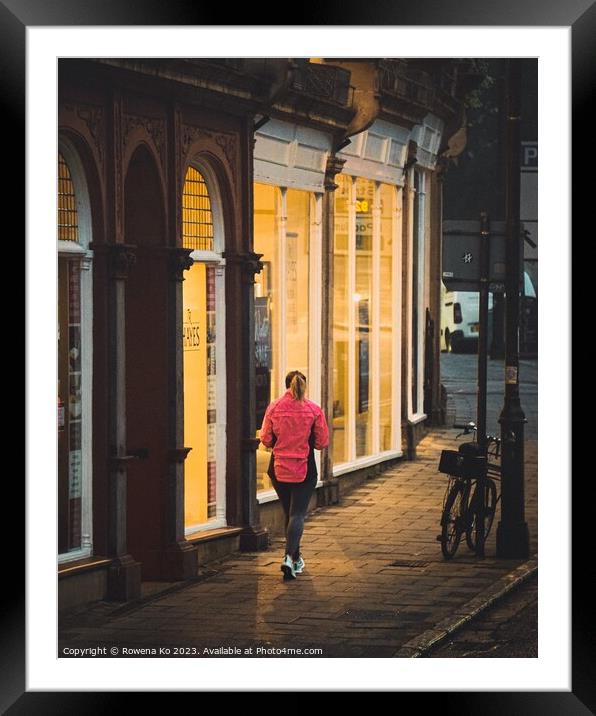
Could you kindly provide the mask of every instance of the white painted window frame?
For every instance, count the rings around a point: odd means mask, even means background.
[[[403,212],[403,195],[404,191],[402,186],[394,186],[395,211],[394,211],[392,236],[393,244],[392,264],[393,268],[392,283],[393,337],[393,392],[392,415],[392,437],[391,442],[393,450],[398,452],[399,457],[403,456],[401,427],[402,405],[402,342],[403,338],[402,323],[402,286],[403,276],[402,272]]]
[[[226,367],[226,339],[225,260],[222,256],[225,246],[225,228],[220,190],[216,175],[208,163],[193,159],[189,164],[202,175],[205,181],[210,200],[213,220],[214,251],[194,250],[189,257],[195,262],[215,267],[216,323],[216,473],[216,515],[205,522],[185,527],[185,537],[198,532],[221,528],[227,526],[226,507],[227,492],[226,487],[227,394]]]
[[[307,192],[309,196],[309,275],[308,279],[309,307],[308,391],[308,398],[321,405],[321,362],[322,344],[321,340],[322,318],[322,217],[323,196],[321,193],[295,186],[287,187],[271,184],[279,189],[280,205],[280,212],[278,224],[278,259],[280,270],[274,272],[274,289],[278,298],[279,312],[278,321],[273,338],[277,348],[278,362],[277,395],[281,396],[285,391],[285,375],[287,371],[286,358],[286,328],[283,320],[286,310],[285,273],[286,260],[285,239],[287,227],[287,189]],[[279,499],[274,489],[258,492],[257,498],[259,505]],[[315,459],[319,477],[317,485],[321,484],[321,472],[320,451],[315,451]],[[258,184],[267,184],[262,180],[258,180]]]
[[[309,261],[309,381],[308,394],[311,399],[321,406],[322,364],[322,287],[323,283],[322,268],[322,258],[323,194],[310,192]],[[318,477],[317,485],[321,483],[321,452],[316,450],[315,455]]]
[[[93,518],[92,485],[93,478],[92,445],[93,325],[93,253],[89,248],[92,238],[92,220],[89,193],[83,165],[74,147],[65,138],[59,137],[59,150],[68,165],[74,187],[77,209],[79,242],[58,241],[58,258],[80,258],[81,351],[81,384],[82,406],[81,449],[82,456],[81,471],[81,547],[76,550],[58,554],[58,564],[65,563],[90,557],[93,552]]]
[[[408,222],[408,290],[407,303],[408,309],[407,318],[408,322],[407,403],[408,421],[412,424],[423,422],[427,417],[423,410],[424,396],[424,337],[425,317],[424,313],[425,297],[425,290],[427,283],[426,258],[426,218],[425,214],[426,198],[426,171],[418,170],[420,180],[418,210],[418,267],[419,273],[418,277],[413,277],[413,231],[414,223],[413,219],[414,201],[416,193],[414,186],[414,174],[416,170],[412,167],[410,178]],[[418,410],[414,413],[412,401],[412,372],[411,349],[413,337],[413,316],[412,295],[413,281],[419,279],[421,274],[423,282],[419,285],[418,296],[418,358],[417,362],[418,380]]]
[[[373,295],[371,357],[373,408],[373,454],[356,459],[355,409],[356,405],[355,379],[356,375],[355,355],[356,347],[356,310],[352,300],[355,293],[356,267],[355,235],[356,231],[356,176],[348,175],[349,180],[348,215],[348,294],[350,298],[350,316],[348,330],[349,349],[348,354],[348,411],[346,417],[346,438],[348,442],[348,460],[333,466],[334,477],[383,462],[389,459],[403,456],[401,440],[401,331],[396,325],[401,316],[401,303],[402,281],[401,267],[402,233],[401,229],[402,187],[398,185],[390,185],[395,193],[392,232],[393,249],[392,262],[393,359],[394,383],[392,407],[392,448],[379,453],[380,445],[379,361],[380,357],[379,329],[380,321],[380,292],[381,186],[384,182],[376,181],[373,205]]]

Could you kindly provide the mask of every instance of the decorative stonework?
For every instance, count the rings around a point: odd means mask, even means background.
[[[223,256],[226,261],[226,265],[239,265],[242,271],[243,279],[245,283],[253,284],[255,279],[255,274],[260,272],[264,266],[260,259],[263,255],[262,253],[249,252],[232,254],[224,251]]]
[[[62,106],[65,111],[84,122],[86,126],[103,172],[105,155],[104,147],[105,137],[105,125],[104,108],[98,105],[82,103],[72,104],[68,103]]]
[[[131,133],[138,129],[144,130],[150,137],[160,157],[163,166],[165,166],[166,132],[165,119],[126,114],[124,116],[124,146],[127,146]]]
[[[236,173],[237,145],[237,138],[235,134],[229,133],[215,133],[203,128],[192,125],[181,124],[181,140],[182,156],[186,162],[191,148],[194,143],[202,139],[206,139],[216,142],[214,143],[222,149],[233,175]]]
[[[342,159],[333,154],[328,157],[325,170],[324,186],[326,191],[335,191],[338,186],[335,182],[335,176],[343,170],[346,159]]]
[[[176,247],[168,250],[169,255],[168,262],[170,279],[180,282],[184,280],[183,274],[185,270],[190,269],[193,264],[193,260],[189,257],[193,250],[191,249]]]
[[[120,244],[110,244],[108,248],[110,277],[114,279],[120,279],[124,280],[128,278],[129,272],[136,261],[136,257],[134,253],[134,247],[130,245]]]
[[[216,144],[221,147],[231,168],[234,171],[236,164],[236,136],[232,134],[225,134],[221,133],[216,136]]]
[[[212,139],[214,134],[202,128],[193,125],[181,124],[181,143],[183,155],[183,158],[186,159],[193,143],[197,142],[202,138]]]

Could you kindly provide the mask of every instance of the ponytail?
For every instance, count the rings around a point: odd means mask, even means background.
[[[290,388],[293,398],[296,400],[303,401],[306,391],[306,379],[304,375],[298,371],[294,371],[286,376],[286,386]]]

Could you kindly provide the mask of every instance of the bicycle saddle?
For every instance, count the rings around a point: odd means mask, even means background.
[[[484,455],[482,448],[478,443],[474,442],[467,442],[461,444],[458,449],[460,453],[468,455]]]

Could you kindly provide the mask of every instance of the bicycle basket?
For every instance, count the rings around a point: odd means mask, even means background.
[[[468,479],[477,479],[485,473],[487,468],[486,463],[486,458],[482,456],[470,455],[458,451],[448,450],[442,450],[438,471],[442,473],[461,478]]]

